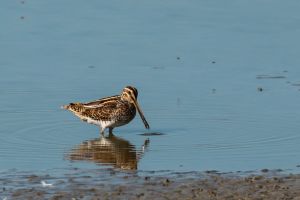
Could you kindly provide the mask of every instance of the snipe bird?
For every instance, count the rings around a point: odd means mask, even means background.
[[[145,118],[137,100],[138,92],[136,88],[131,86],[126,86],[123,90],[120,95],[110,96],[112,97],[106,97],[101,99],[86,103],[71,103],[67,105],[61,107],[74,113],[78,117],[82,120],[88,123],[93,124],[100,126],[101,134],[104,134],[104,130],[109,127],[109,132],[112,133],[113,128],[117,127],[122,126],[129,123],[135,116],[137,110],[145,126],[145,128],[150,129],[149,125]]]

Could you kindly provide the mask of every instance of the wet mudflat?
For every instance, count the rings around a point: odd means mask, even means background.
[[[223,174],[214,172],[199,173],[195,172],[183,173],[171,173],[163,175],[157,175],[153,172],[145,173],[142,177],[134,173],[126,173],[114,172],[110,170],[107,171],[110,176],[92,176],[86,174],[61,177],[41,176],[29,174],[18,177],[17,181],[13,181],[16,186],[10,187],[12,181],[0,179],[0,183],[2,187],[0,194],[8,199],[75,199],[234,199],[264,199],[268,200],[279,199],[299,199],[300,195],[300,175],[286,175],[275,172],[264,172],[260,174],[243,176],[236,173]],[[112,183],[119,179],[120,183]]]

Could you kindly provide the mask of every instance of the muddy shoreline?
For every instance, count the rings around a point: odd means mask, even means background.
[[[273,172],[268,170],[264,170],[260,173],[244,175],[235,173],[223,174],[214,171],[208,172],[203,172],[173,173],[162,175],[158,175],[154,173],[144,173],[142,176],[135,173],[122,173],[111,170],[109,176],[104,177],[96,173],[87,175],[85,174],[80,175],[80,173],[61,177],[53,177],[49,175],[43,175],[27,174],[23,176],[13,176],[10,178],[0,178],[0,183],[2,186],[0,194],[0,199],[51,199],[55,200],[62,199],[151,199],[251,199],[300,199],[300,174],[285,174],[281,172]]]

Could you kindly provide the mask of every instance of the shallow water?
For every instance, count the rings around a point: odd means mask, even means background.
[[[35,171],[65,169],[137,168],[142,171],[170,170],[175,171],[203,171],[208,170],[231,171],[242,171],[266,168],[299,171],[300,129],[300,86],[299,27],[300,18],[298,1],[220,1],[151,1],[108,1],[46,1],[31,0],[19,1],[3,0],[0,7],[0,96],[0,170]],[[115,129],[116,140],[105,146],[99,144],[99,129],[95,126],[83,123],[70,113],[60,109],[61,105],[71,102],[84,102],[119,93],[125,85],[135,85],[139,91],[139,101],[152,130],[146,131],[138,115],[129,125]]]

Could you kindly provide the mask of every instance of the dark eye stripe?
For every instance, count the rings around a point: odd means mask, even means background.
[[[137,98],[138,94],[138,93],[137,89],[131,86],[126,86],[126,89],[131,92],[132,92],[135,97]]]
[[[127,87],[125,92],[131,99],[135,99],[134,92],[133,91],[128,89]]]

